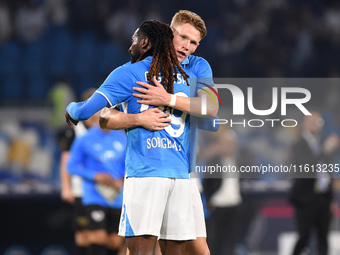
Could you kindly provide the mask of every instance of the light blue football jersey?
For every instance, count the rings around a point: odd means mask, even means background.
[[[190,84],[191,91],[190,92],[190,97],[198,97],[198,91],[202,88],[206,88],[205,83],[213,87],[214,87],[212,70],[209,64],[206,60],[201,57],[191,55],[183,61],[182,61],[181,65],[184,70],[188,73],[192,73],[192,76]],[[196,161],[196,157],[198,142],[197,138],[198,132],[198,128],[205,127],[204,130],[218,131],[212,127],[213,119],[215,118],[204,117],[200,117],[190,116],[190,143],[188,144],[189,148],[187,149],[189,153],[188,155],[189,161],[189,172],[195,172]]]
[[[97,126],[91,128],[85,133],[76,137],[71,147],[67,168],[70,174],[82,176],[83,180],[83,194],[82,201],[84,205],[97,205],[114,208],[121,208],[122,204],[122,192],[116,192],[111,188],[94,182],[95,175],[100,172],[105,172],[117,179],[123,179],[125,172],[125,159],[127,138],[123,131],[108,130],[104,131]]]
[[[127,177],[155,177],[178,178],[189,178],[188,170],[189,168],[190,146],[190,127],[189,114],[176,110],[170,109],[172,122],[165,130],[152,132],[140,127],[130,128],[127,133],[127,148],[126,167]],[[130,114],[134,114],[139,113],[153,106],[143,105],[137,103],[138,98],[133,97],[132,93],[137,93],[131,88],[140,86],[135,83],[141,81],[147,82],[147,74],[151,63],[152,57],[148,57],[143,60],[133,64],[128,63],[116,69],[112,72],[98,89],[95,93],[100,93],[107,99],[111,106],[113,106],[123,102],[124,111]],[[178,80],[174,84],[174,95],[190,97],[190,86],[188,86],[180,73],[177,74]],[[191,78],[196,76],[187,69],[187,73]],[[159,108],[164,110],[164,106]]]

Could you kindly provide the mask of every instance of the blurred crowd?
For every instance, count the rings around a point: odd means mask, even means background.
[[[170,23],[172,15],[180,9],[187,9],[198,13],[206,22],[208,33],[195,54],[206,58],[211,66],[215,77],[265,78],[286,77],[340,77],[340,2],[335,0],[217,0],[210,1],[100,0],[0,0],[0,105],[10,104],[15,106],[29,102],[31,107],[48,101],[53,110],[47,121],[56,130],[64,126],[64,111],[67,104],[88,88],[97,86],[113,69],[129,60],[128,50],[134,30],[145,19],[155,19]],[[40,185],[47,180],[58,181],[57,164],[60,155],[56,148],[55,133],[40,123],[23,123],[7,120],[0,125],[0,179],[18,184],[24,180],[38,180]],[[281,127],[252,129],[238,125],[231,130],[223,125],[218,133],[200,133],[200,147],[199,158],[206,164],[217,155],[223,164],[255,165],[266,164],[288,164],[292,157],[290,148],[299,137],[299,128],[288,129]],[[228,211],[231,219],[242,211],[239,217],[243,219],[241,233],[237,233],[229,248],[244,241],[249,223],[256,212],[265,202],[262,197],[250,204],[247,196],[240,198],[240,192],[246,190],[248,179],[225,184],[233,178],[226,178],[218,184],[222,192],[228,186],[234,188],[234,201],[228,201],[216,190],[207,197],[207,208],[213,216],[208,223],[208,229],[213,229],[220,224],[212,220]],[[325,84],[320,81],[307,87],[314,96],[313,106],[318,106],[325,124],[320,136],[325,137],[334,133],[340,135],[339,84],[330,82]],[[271,104],[270,89],[265,86],[256,87],[254,102],[257,108],[268,109]],[[222,151],[227,143],[223,138],[228,131],[235,144],[235,152]],[[0,183],[0,193],[8,194],[8,184]],[[19,193],[28,193],[30,187],[40,187],[35,182],[27,189],[20,188]],[[223,107],[219,113],[220,118],[230,117]],[[339,162],[340,152],[338,147],[332,161]],[[222,228],[221,235],[225,236],[235,234],[226,232]],[[223,240],[213,246],[223,246]],[[212,238],[208,242],[219,241]],[[287,192],[287,185],[282,190]]]
[[[128,49],[131,43],[131,36],[141,21],[148,19],[157,19],[170,23],[171,16],[179,9],[188,9],[198,13],[205,20],[209,33],[195,53],[207,59],[211,65],[215,77],[339,77],[340,70],[337,65],[340,51],[340,2],[332,0],[323,1],[291,0],[243,0],[186,2],[172,1],[144,1],[131,0],[127,1],[91,0],[0,0],[0,72],[1,104],[8,102],[12,105],[28,102],[49,102],[53,109],[52,118],[47,120],[57,128],[64,125],[63,110],[71,100],[67,97],[75,98],[88,88],[99,85],[103,78],[116,67],[129,60]],[[269,130],[265,128],[257,130],[236,127],[236,131],[241,134],[240,143],[246,143],[249,150],[256,152],[257,162],[284,163],[288,148],[293,141],[294,133],[283,128]],[[313,98],[314,104],[322,110],[327,124],[325,133],[338,132],[340,117],[338,113],[339,102],[336,95],[340,93],[338,84],[326,84],[322,86],[317,82],[308,86],[312,94],[319,96]],[[255,106],[268,108],[269,89],[264,86],[256,87]],[[229,116],[221,110],[219,116]]]
[[[79,90],[78,95],[87,88],[98,84],[112,69],[129,60],[127,51],[131,42],[131,36],[140,22],[147,19],[156,19],[169,23],[172,15],[179,9],[188,9],[198,13],[206,22],[208,34],[198,49],[197,54],[207,59],[211,64],[215,77],[339,77],[339,69],[336,61],[340,56],[340,2],[333,0],[322,1],[292,0],[243,0],[186,2],[180,1],[144,1],[131,0],[127,1],[91,0],[0,0],[0,55],[4,63],[0,63],[2,70],[0,74],[4,90],[14,86],[20,87],[21,83],[32,84],[32,91],[39,87],[44,87],[39,95],[44,96],[58,77],[70,78],[72,86]],[[81,79],[75,78],[73,73],[67,68],[69,63],[76,62],[78,58],[83,62],[87,62],[94,74],[84,86]],[[103,71],[98,72],[100,60],[94,60],[92,56],[108,55],[102,52],[106,45],[112,54],[106,61],[112,63],[106,65]],[[33,72],[42,73],[38,79],[23,77],[15,78],[9,75],[13,68],[17,75]],[[21,99],[25,97],[18,92],[2,93],[4,99]],[[59,39],[60,29],[73,38]],[[63,60],[58,62],[52,54],[65,54]],[[66,67],[56,73],[54,62]],[[31,54],[30,47],[39,43],[38,49]],[[73,39],[79,41],[68,48],[66,44]],[[37,61],[41,65],[35,69],[25,65],[32,65]],[[26,97],[39,97],[32,93],[26,93]],[[115,45],[115,49],[109,48],[109,44]],[[79,67],[87,72],[85,66]],[[12,60],[8,67],[8,60]],[[77,56],[84,55],[82,59]],[[48,41],[42,44],[42,40]]]
[[[210,54],[218,56],[218,60],[213,64],[215,75],[225,77],[339,77],[339,70],[335,60],[339,58],[340,22],[340,6],[338,1],[293,1],[279,0],[271,1],[263,0],[261,1],[228,1],[224,4],[220,4],[218,14],[207,19],[208,24],[212,42],[208,43],[208,48],[214,50]]]
[[[1,103],[8,102],[14,104],[30,101],[34,103],[47,101],[53,105],[52,122],[56,127],[63,124],[63,110],[69,101],[63,102],[66,93],[74,99],[89,87],[98,86],[103,78],[116,67],[129,60],[128,49],[131,43],[131,36],[140,22],[146,19],[157,19],[170,23],[171,16],[179,9],[189,9],[201,15],[205,21],[208,29],[208,35],[202,42],[196,54],[206,58],[211,65],[215,77],[339,77],[340,70],[337,65],[340,51],[340,2],[332,0],[323,1],[291,0],[239,0],[200,2],[154,1],[67,0],[0,0],[0,73]],[[268,129],[255,130],[241,129],[236,132],[242,133],[240,143],[246,142],[248,148],[253,149],[264,162],[281,163],[286,158],[282,156],[292,141],[292,134],[287,134],[286,129],[276,128],[276,136],[270,136]],[[319,95],[314,104],[323,109],[328,125],[328,133],[334,132],[334,128],[340,125],[340,117],[336,110],[340,106],[337,97],[339,93],[339,84],[327,84],[327,88],[316,83],[307,87],[313,95]],[[266,93],[271,92],[262,85],[255,99],[256,106],[268,103]],[[61,88],[65,88],[67,92],[61,92]],[[220,116],[228,116],[221,112]]]

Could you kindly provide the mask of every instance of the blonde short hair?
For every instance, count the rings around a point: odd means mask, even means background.
[[[175,14],[172,19],[171,24],[172,27],[176,27],[174,26],[179,25],[185,24],[187,23],[192,25],[200,32],[201,38],[202,39],[206,36],[207,32],[207,30],[205,24],[205,23],[201,17],[195,13],[187,10],[181,10]]]

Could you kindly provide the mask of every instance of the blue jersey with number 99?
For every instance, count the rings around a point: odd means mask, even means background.
[[[189,178],[188,171],[189,167],[190,147],[190,125],[189,114],[173,109],[164,109],[164,107],[159,107],[160,109],[169,111],[171,121],[170,125],[161,131],[149,131],[141,127],[136,127],[128,129],[127,140],[126,165],[127,177],[155,177],[178,178]],[[147,82],[147,74],[151,63],[152,57],[148,57],[143,60],[133,64],[129,63],[118,68],[113,71],[99,88],[96,92],[102,94],[112,106],[122,103],[125,112],[132,114],[136,114],[155,106],[144,105],[137,103],[138,98],[132,96],[132,93],[137,93],[131,87],[138,86],[135,82],[140,81]],[[190,97],[190,86],[188,86],[180,73],[177,74],[178,79],[174,84],[174,94],[179,96]],[[187,72],[188,76],[193,77],[193,73]]]

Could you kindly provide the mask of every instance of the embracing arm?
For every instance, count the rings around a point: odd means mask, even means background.
[[[114,130],[130,128],[136,126],[142,126],[146,129],[153,131],[157,131],[162,130],[166,127],[171,120],[167,118],[169,114],[163,112],[157,108],[153,108],[146,110],[141,113],[135,114],[130,114],[124,113],[115,109],[104,108],[101,112],[100,120],[100,124],[101,128],[108,129],[116,129]]]
[[[177,96],[176,98],[176,102],[174,108],[191,114],[192,115],[200,117],[216,117],[219,107],[214,102],[212,98],[203,91],[201,90],[199,91],[198,92],[199,97],[192,97],[190,98]],[[206,110],[206,114],[202,114],[202,94],[206,94],[206,101],[207,105]]]
[[[192,98],[178,96],[177,95],[175,105],[172,107],[181,111],[189,113],[196,116],[203,117],[216,117],[219,108],[217,103],[215,105],[214,99],[217,100],[217,98],[212,99],[209,94],[208,96],[202,89],[198,93],[199,97],[190,97]],[[170,106],[171,96],[173,96],[164,89],[163,85],[158,82],[154,76],[153,78],[153,83],[156,85],[154,86],[144,82],[137,82],[137,84],[145,88],[134,87],[133,89],[138,92],[143,94],[134,93],[133,96],[142,99],[137,101],[138,103],[159,106]],[[202,97],[204,93],[206,96],[206,101],[207,105],[206,110],[206,114],[202,114]],[[210,93],[215,97],[216,97],[213,92]],[[211,89],[207,88],[205,89],[209,91]]]
[[[83,120],[87,120],[89,118],[94,114],[106,106],[108,103],[107,99],[100,93],[95,92],[88,100],[81,102],[77,102],[79,103],[73,102],[71,103],[67,106],[65,116],[67,124],[72,128],[71,122],[72,123],[76,125],[79,121]]]
[[[100,117],[99,124],[100,122],[100,127],[104,129],[110,129],[117,130],[129,128],[137,125],[137,115],[124,113],[116,109],[110,108],[103,108],[101,112]]]

